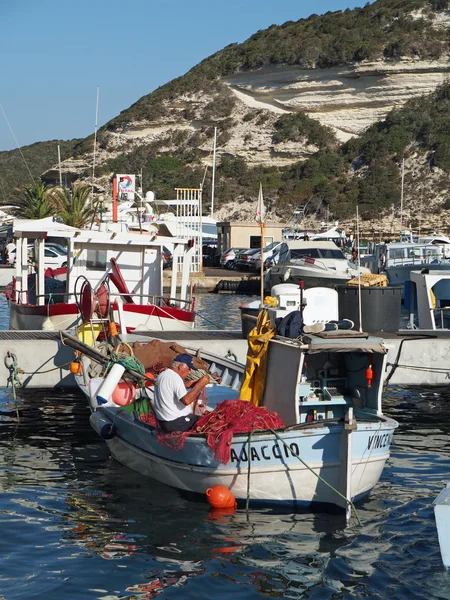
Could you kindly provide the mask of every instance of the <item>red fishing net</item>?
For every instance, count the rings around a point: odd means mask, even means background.
[[[252,402],[237,400],[225,400],[217,405],[213,411],[208,412],[201,417],[192,429],[186,432],[180,432],[164,433],[159,429],[154,415],[142,415],[140,420],[157,427],[159,442],[175,450],[181,449],[187,437],[193,434],[205,434],[208,445],[216,459],[223,464],[229,463],[233,434],[246,433],[257,430],[279,429],[286,426],[275,412],[270,412],[264,407],[257,407]]]

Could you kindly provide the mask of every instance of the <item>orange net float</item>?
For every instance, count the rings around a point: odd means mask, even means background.
[[[236,500],[234,496],[230,490],[226,486],[220,485],[216,485],[206,490],[206,494],[208,503],[214,508],[235,508],[237,505]]]
[[[109,333],[111,337],[115,337],[118,335],[118,331],[117,324],[114,322],[110,322],[109,325]]]
[[[154,385],[155,383],[156,376],[155,375],[152,371],[147,371],[146,370],[145,375],[147,378],[147,380],[145,382],[145,387],[150,387]]]
[[[78,361],[72,361],[69,366],[69,369],[72,374],[76,374],[75,375],[80,373],[82,369],[82,366],[80,362]]]

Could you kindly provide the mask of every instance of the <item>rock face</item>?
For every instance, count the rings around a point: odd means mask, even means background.
[[[193,155],[205,165],[212,165],[212,130],[217,127],[217,165],[224,156],[243,157],[250,166],[285,166],[308,159],[318,148],[305,142],[274,142],[274,125],[280,115],[300,111],[332,129],[340,143],[359,135],[372,124],[385,118],[391,109],[400,107],[410,99],[431,93],[448,78],[450,69],[449,56],[445,55],[438,60],[428,61],[411,58],[395,60],[364,61],[328,69],[306,68],[278,65],[234,74],[220,79],[222,94],[216,88],[192,92],[179,85],[176,92],[160,101],[162,109],[153,118],[136,120],[100,130],[95,160],[97,172],[107,161],[140,148],[152,148],[155,155],[176,153],[179,148],[199,150]],[[428,207],[427,218],[431,220],[447,197],[447,176],[438,169],[432,169],[422,156],[410,157],[405,167],[405,204],[414,207],[410,216],[419,221],[427,216],[420,212],[423,197]],[[80,179],[93,183],[96,193],[110,193],[110,174],[92,180],[93,152],[65,161],[61,166],[69,181]],[[222,204],[219,218],[252,218],[254,207],[235,199],[227,205]],[[434,29],[449,28],[450,13],[445,11],[431,17]],[[57,171],[53,167],[42,177],[46,180],[57,184]],[[215,105],[229,98],[229,111],[217,112]],[[417,11],[411,16],[418,19],[424,17],[423,11]],[[270,217],[276,219],[275,210]],[[397,220],[394,214],[390,222]]]
[[[382,61],[371,63],[361,63],[333,69],[314,69],[308,70],[290,67],[256,71],[236,74],[223,80],[247,106],[263,108],[277,113],[287,111],[300,111],[332,128],[340,141],[345,141],[351,137],[358,135],[373,123],[383,119],[390,110],[403,104],[411,98],[430,93],[447,78],[450,67],[447,59],[438,61],[416,61],[406,60],[393,63]]]
[[[157,145],[159,152],[174,152],[179,145],[181,134],[183,144],[187,144],[196,135],[197,146],[203,153],[205,165],[211,163],[212,140],[201,133],[207,125],[217,124],[218,134],[217,158],[224,155],[244,157],[249,164],[285,166],[307,158],[318,149],[314,146],[291,142],[273,143],[273,125],[280,115],[290,112],[301,111],[332,129],[341,142],[359,134],[376,121],[382,120],[391,109],[401,106],[411,98],[430,93],[448,77],[450,66],[447,59],[438,61],[406,61],[365,63],[330,69],[306,69],[281,67],[241,73],[222,79],[236,98],[230,116],[213,121],[204,116],[204,108],[214,100],[214,96],[205,92],[172,98],[167,105],[167,114],[158,120],[135,122],[106,134],[107,140],[97,151],[96,160],[98,165],[122,153],[143,145]],[[76,175],[92,168],[92,155],[88,154],[82,159],[63,162],[63,169]],[[179,107],[190,109],[192,117],[189,121],[183,116]]]

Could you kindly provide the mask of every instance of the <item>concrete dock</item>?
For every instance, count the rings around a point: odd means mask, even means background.
[[[75,381],[69,370],[69,364],[73,357],[73,351],[62,344],[58,332],[26,331],[0,331],[0,387],[7,387],[10,372],[7,365],[11,364],[11,355],[15,355],[19,371],[18,376],[24,387],[45,388],[61,387],[66,388],[75,387]],[[450,331],[424,331],[418,332],[406,330],[395,334],[378,334],[384,339],[388,352],[387,370],[383,375],[385,384],[410,386],[417,385],[437,386],[450,384]],[[199,350],[203,348],[220,356],[227,356],[245,364],[247,348],[247,341],[242,338],[241,331],[205,330],[194,330],[179,332],[144,332],[127,336],[123,340],[144,341],[155,338],[165,341],[174,341],[189,349]]]

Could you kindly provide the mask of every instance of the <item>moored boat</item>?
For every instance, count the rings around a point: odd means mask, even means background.
[[[270,503],[285,503],[298,506],[318,503],[348,508],[348,501],[357,500],[368,494],[378,481],[388,456],[396,421],[384,416],[381,407],[382,381],[387,353],[381,339],[354,332],[345,334],[341,331],[313,336],[304,336],[302,340],[293,340],[276,336],[269,341],[267,352],[267,370],[264,390],[259,399],[259,404],[282,419],[284,426],[277,429],[232,434],[227,463],[221,463],[208,446],[208,436],[194,430],[184,441],[184,445],[176,450],[161,442],[158,425],[143,418],[139,402],[152,402],[151,390],[131,408],[116,407],[113,402],[100,406],[85,374],[77,376],[80,387],[89,398],[92,411],[90,421],[94,429],[104,438],[113,456],[121,463],[141,473],[184,491],[204,494],[207,488],[219,484],[227,486],[239,501]],[[238,403],[245,371],[243,365],[205,353],[201,357],[207,361],[209,370],[222,378],[222,382],[206,389],[210,407],[225,399]]]
[[[316,240],[312,241],[290,241],[282,244],[279,251],[278,263],[272,266],[267,272],[265,278],[265,287],[268,291],[275,285],[282,283],[298,283],[303,280],[305,288],[318,287],[333,287],[338,284],[343,284],[359,274],[358,266],[347,259],[343,252],[333,242],[327,241]],[[361,267],[360,273],[369,273],[369,269]]]
[[[190,295],[189,274],[193,249],[186,241],[178,239],[128,233],[82,230],[51,222],[47,218],[41,221],[16,219],[14,223],[13,235],[17,238],[17,254],[14,278],[6,291],[10,309],[10,328],[20,330],[67,330],[80,324],[82,308],[87,306],[81,298],[81,281],[88,281],[93,292],[102,288],[108,297],[107,306],[111,308],[113,319],[120,324],[123,332],[141,328],[153,330],[180,330],[193,328],[195,320],[193,301]],[[67,266],[56,271],[46,268],[44,242],[47,237],[61,239],[67,247]],[[169,239],[174,248],[169,295],[163,293],[163,250]],[[36,240],[34,251],[29,252],[28,239]],[[178,290],[177,276],[181,271],[181,279]],[[95,301],[86,295],[84,300]]]

